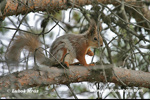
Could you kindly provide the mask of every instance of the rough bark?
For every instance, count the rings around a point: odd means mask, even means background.
[[[2,7],[0,7],[1,9],[0,14],[1,12],[0,17],[0,19],[4,19],[4,17],[13,15],[24,14],[31,12],[46,11],[48,11],[50,13],[54,12],[55,10],[55,12],[59,10],[63,10],[67,9],[71,7],[69,3],[69,2],[73,2],[75,4],[79,6],[88,5],[86,4],[91,4],[91,2],[95,1],[93,0],[21,0],[23,1],[15,0],[4,0],[0,2],[3,3]],[[97,0],[100,2],[106,2],[106,0]],[[111,1],[112,0],[108,0],[107,2]]]
[[[2,0],[0,3],[0,19],[2,20],[7,16],[22,14],[25,14],[30,12],[47,11],[50,13],[55,12],[60,10],[64,10],[69,8],[72,7],[69,3],[71,2],[75,4],[75,5],[82,6],[92,4],[94,2],[96,2],[106,4],[113,4],[115,5],[120,4],[115,0]],[[133,3],[131,4],[136,4],[136,1],[138,0],[123,0],[126,2]],[[120,1],[122,0],[118,0]]]
[[[0,78],[0,91],[5,93],[4,89],[5,90],[10,89],[23,89],[31,87],[44,86],[50,85],[53,84],[66,84],[66,85],[70,83],[81,82],[87,81],[88,82],[106,82],[106,78],[108,82],[112,82],[119,85],[123,85],[123,83],[130,87],[130,86],[150,88],[150,73],[146,72],[131,70],[122,68],[114,67],[112,66],[114,65],[108,65],[102,66],[98,65],[93,67],[75,66],[70,66],[70,68],[68,69],[60,69],[53,67],[50,68],[46,67],[40,69],[40,71],[38,71],[31,69],[32,70],[27,70],[17,73],[13,73],[9,75],[4,76]],[[103,67],[105,70],[105,76],[103,72]]]

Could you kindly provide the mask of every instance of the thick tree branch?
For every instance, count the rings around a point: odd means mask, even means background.
[[[106,4],[113,4],[115,5],[120,4],[115,0],[2,0],[0,3],[1,7],[0,8],[0,19],[2,20],[7,16],[22,14],[25,14],[30,12],[47,11],[47,9],[49,13],[51,13],[56,12],[60,10],[64,10],[69,8],[73,6],[70,5],[70,2],[74,3],[75,5],[82,6],[92,4],[92,2],[96,2]],[[133,3],[131,4],[136,4],[136,0],[123,0],[126,2]]]
[[[69,6],[69,2],[73,2],[77,4],[78,5],[82,6],[88,4],[89,4],[93,1],[91,0],[92,1],[88,0],[22,0],[24,1],[16,0],[5,0],[1,1],[3,2],[3,7],[1,7],[1,12],[0,19],[2,19],[6,16],[16,15],[20,14],[24,14],[28,12],[34,12],[43,11],[47,11],[48,9],[49,13],[55,12],[53,11],[58,12],[56,11],[61,10],[64,9],[62,10],[69,8],[70,4]],[[102,1],[104,0],[99,0]]]
[[[68,85],[70,83],[87,81],[88,82],[105,82],[105,78],[103,75],[103,66],[98,65],[94,67],[75,66],[69,66],[71,67],[67,70],[63,69],[59,69],[55,67],[48,68],[48,67],[41,68],[40,71],[36,71],[32,69],[31,70],[27,70],[17,73],[13,73],[10,75],[4,76],[0,78],[0,91],[2,91],[13,88],[18,89],[22,89],[32,87],[40,86],[44,86],[54,84],[64,84]],[[150,73],[147,72],[137,71],[121,68],[115,67],[111,67],[114,65],[106,65],[104,66],[106,73],[107,81],[110,82],[112,82],[116,84],[123,85],[122,82],[126,84],[126,86],[144,87],[149,88],[150,88]],[[13,86],[11,85],[13,82]]]

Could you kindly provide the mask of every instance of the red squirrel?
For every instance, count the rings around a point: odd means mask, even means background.
[[[103,46],[103,40],[100,34],[101,33],[97,33],[97,27],[96,22],[91,20],[90,23],[90,25],[87,31],[86,31],[82,34],[68,34],[58,37],[52,44],[49,52],[50,56],[50,58],[47,58],[42,52],[41,44],[39,41],[37,36],[27,33],[16,36],[16,38],[13,42],[9,49],[8,48],[7,56],[6,56],[9,61],[14,63],[18,61],[20,57],[21,50],[24,48],[25,48],[35,55],[36,60],[41,64],[51,66],[59,64],[59,62],[63,62],[69,67],[70,63],[72,66],[74,59],[77,59],[81,65],[86,66],[94,66],[94,64],[87,64],[86,60],[85,59],[85,55],[93,56],[95,54],[91,51],[90,47],[96,48],[100,46]],[[37,50],[36,52],[35,54],[35,50]],[[101,26],[100,29],[101,31]]]

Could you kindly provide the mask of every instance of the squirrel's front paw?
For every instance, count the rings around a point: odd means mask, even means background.
[[[96,64],[90,64],[87,66],[94,66]]]
[[[86,64],[88,65],[83,65],[87,67],[90,66],[94,66],[96,64]]]
[[[93,56],[95,54],[91,51],[86,53],[90,56]]]

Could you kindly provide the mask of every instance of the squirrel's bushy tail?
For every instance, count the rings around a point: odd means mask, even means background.
[[[28,51],[34,54],[34,53],[37,48],[38,50],[37,51],[35,54],[36,54],[35,56],[39,63],[42,63],[45,59],[46,58],[42,52],[42,49],[38,49],[38,48],[42,45],[41,44],[38,39],[35,35],[33,35],[26,33],[27,34],[23,34],[16,36],[6,54],[6,56],[8,63],[9,63],[13,64],[18,63],[20,56],[20,54],[23,48],[27,49]]]

